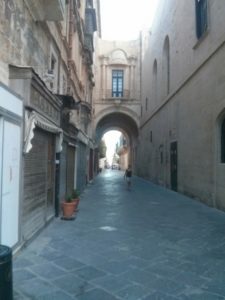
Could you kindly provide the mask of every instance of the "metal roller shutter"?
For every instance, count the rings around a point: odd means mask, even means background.
[[[52,184],[54,184],[54,168],[53,163],[50,158],[54,153],[54,149],[49,149],[51,144],[53,148],[54,135],[48,133],[42,130],[36,128],[34,131],[34,137],[32,140],[32,148],[29,153],[26,154],[24,160],[24,190],[23,213],[23,235],[25,239],[29,239],[33,234],[43,227],[49,215],[54,213],[53,201]],[[48,213],[46,209],[46,208],[48,208]]]
[[[67,187],[67,194],[71,193],[74,188],[74,177],[75,159],[75,148],[70,146],[68,146],[67,151],[67,183],[66,181]]]

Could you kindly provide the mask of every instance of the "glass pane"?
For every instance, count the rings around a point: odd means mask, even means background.
[[[122,97],[123,95],[123,70],[112,70],[112,96],[115,97]]]

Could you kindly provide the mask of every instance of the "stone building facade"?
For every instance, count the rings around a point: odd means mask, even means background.
[[[95,73],[94,108],[94,114],[93,135],[95,136],[96,144],[98,144],[105,132],[109,130],[120,130],[126,138],[127,144],[127,149],[130,162],[135,163],[135,151],[138,141],[138,131],[140,119],[140,61],[139,57],[140,53],[139,48],[140,50],[139,40],[127,41],[110,41],[98,39],[96,41]]]
[[[97,28],[96,12],[99,8],[99,2],[90,0],[83,1],[77,0],[51,0],[47,1],[25,0],[0,0],[0,76],[1,86],[14,95],[16,93],[23,104],[23,116],[18,115],[18,119],[22,118],[23,122],[21,137],[21,179],[19,192],[18,229],[18,237],[10,246],[16,247],[27,241],[56,215],[60,214],[60,201],[74,188],[83,189],[86,184],[94,175],[94,145],[92,137],[92,96],[94,83],[92,66],[94,49],[93,35]],[[12,196],[9,200],[13,205],[14,200]],[[7,97],[0,100],[6,102]],[[3,198],[0,194],[0,203]],[[1,228],[6,225],[0,224]],[[0,120],[2,115],[0,110]]]
[[[152,29],[142,35],[142,59],[141,88],[142,113],[140,127],[140,141],[138,149],[138,175],[170,188],[197,198],[211,206],[225,210],[225,87],[223,63],[225,59],[225,38],[224,34],[225,24],[224,16],[225,8],[223,0],[215,1],[205,0],[187,1],[173,0],[175,1],[160,0],[159,6]]]

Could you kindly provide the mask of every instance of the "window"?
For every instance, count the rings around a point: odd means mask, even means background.
[[[56,60],[54,56],[52,54],[51,59],[50,66],[50,70],[53,74],[54,73],[56,65]]]
[[[52,79],[49,84],[50,84],[50,89],[53,90],[54,88],[55,83],[56,65],[57,61],[56,60],[54,56],[55,55],[51,55],[50,68],[51,69],[47,72],[53,76]]]
[[[161,150],[160,155],[160,163],[163,164],[163,152]]]
[[[169,94],[170,90],[170,46],[169,39],[168,35],[165,39],[164,43],[163,52],[163,82],[164,92],[164,96],[166,96]]]
[[[225,117],[222,123],[221,130],[221,162],[224,163],[225,163]]]
[[[84,123],[84,130],[85,134],[88,134],[88,124],[86,123]]]
[[[160,158],[160,162],[162,165],[164,161],[163,152],[163,145],[160,145],[159,148]]]
[[[150,140],[151,144],[153,140],[153,135],[151,130],[150,132]]]
[[[64,75],[62,75],[61,86],[61,94],[64,94],[65,96],[67,89],[66,79]]]
[[[145,109],[147,112],[148,108],[148,98],[146,96],[145,103]]]
[[[112,73],[112,97],[123,97],[123,70],[113,70]]]
[[[157,62],[155,59],[153,66],[153,77],[152,86],[153,94],[153,98],[155,105],[157,102]]]
[[[207,0],[195,0],[196,8],[196,34],[198,39],[200,39],[206,31],[208,27],[208,23],[207,6]]]

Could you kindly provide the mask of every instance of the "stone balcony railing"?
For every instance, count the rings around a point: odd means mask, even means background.
[[[123,96],[119,96],[117,97],[113,96],[112,90],[110,89],[106,89],[108,90],[102,91],[104,90],[100,91],[100,98],[103,99],[115,100],[117,99],[126,100],[130,100],[130,90],[123,90],[122,95]]]

